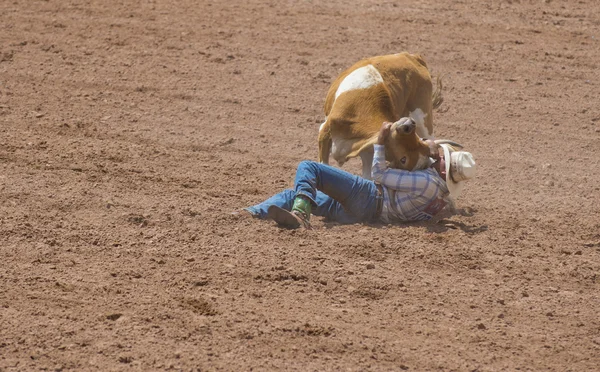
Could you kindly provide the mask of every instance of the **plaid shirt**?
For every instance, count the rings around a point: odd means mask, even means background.
[[[384,145],[374,145],[374,156],[372,168],[372,179],[383,186],[383,206],[381,214],[381,220],[386,223],[398,221],[410,221],[429,220],[446,206],[444,198],[450,195],[445,182],[434,168],[428,168],[423,170],[411,171],[396,169],[388,169],[386,163]]]

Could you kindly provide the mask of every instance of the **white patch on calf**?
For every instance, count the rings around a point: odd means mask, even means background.
[[[343,79],[336,92],[335,97],[336,99],[343,93],[347,91],[358,89],[365,89],[378,84],[383,83],[383,79],[381,75],[377,69],[372,65],[368,65],[359,68],[355,70]]]
[[[428,139],[432,137],[428,130],[425,126],[425,119],[427,115],[427,114],[423,112],[420,108],[418,108],[408,114],[415,121],[416,125],[416,133],[422,138]]]
[[[334,138],[332,141],[332,147],[331,152],[332,156],[340,165],[344,164],[346,160],[346,156],[351,152],[353,145],[355,141],[354,139],[338,139]]]

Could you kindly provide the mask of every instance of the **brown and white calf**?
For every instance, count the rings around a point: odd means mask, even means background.
[[[340,74],[329,89],[324,106],[326,118],[319,131],[319,161],[328,165],[330,153],[341,167],[349,159],[358,156],[362,158],[362,176],[370,180],[373,155],[373,146],[377,140],[378,134],[383,122],[390,122],[394,123],[386,144],[386,158],[394,168],[410,170],[423,169],[429,166],[430,147],[446,143],[461,147],[452,141],[442,140],[433,141],[433,109],[441,104],[441,81],[438,80],[438,88],[434,93],[430,74],[426,64],[420,55],[403,52],[398,54],[373,57],[362,60]]]

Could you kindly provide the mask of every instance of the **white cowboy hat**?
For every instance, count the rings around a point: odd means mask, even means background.
[[[450,146],[446,144],[441,145],[444,151],[444,153],[446,176],[446,182],[451,198],[455,199],[459,197],[464,186],[463,182],[475,177],[476,165],[473,157],[471,153],[464,151],[456,151]]]

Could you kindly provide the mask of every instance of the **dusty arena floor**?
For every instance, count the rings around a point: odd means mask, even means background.
[[[523,0],[503,1],[326,1],[8,0],[0,2],[0,371],[133,370],[295,370],[590,371],[600,369],[600,2],[594,1]],[[434,118],[436,137],[456,139],[476,156],[479,177],[467,185],[455,212],[424,224],[337,226],[315,218],[315,231],[287,231],[268,221],[238,220],[229,212],[258,202],[290,185],[298,161],[317,158],[317,136],[326,90],[338,73],[362,58],[404,51],[422,53],[434,76],[444,76],[445,101]],[[357,173],[361,162],[354,160],[344,168]]]

